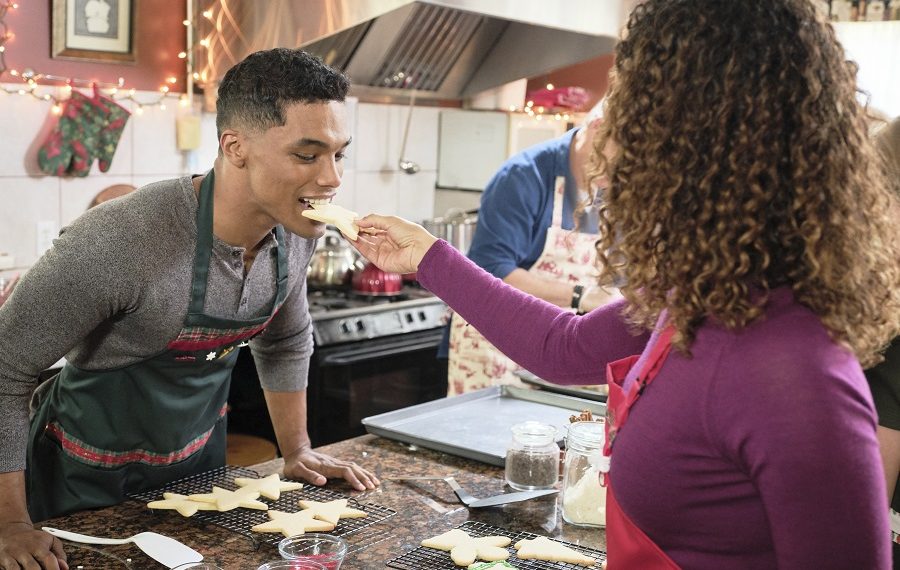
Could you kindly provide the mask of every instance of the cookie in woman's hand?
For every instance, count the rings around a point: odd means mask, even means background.
[[[338,228],[343,235],[352,241],[356,241],[359,233],[359,228],[354,221],[360,217],[357,213],[338,205],[329,203],[330,204],[311,204],[309,209],[302,211],[302,215],[313,220],[322,222],[333,225]]]

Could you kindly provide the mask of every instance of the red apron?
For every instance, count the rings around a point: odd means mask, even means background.
[[[602,477],[608,486],[606,504],[606,529],[608,569],[613,570],[670,570],[679,568],[623,511],[616,500],[609,476]],[[668,326],[660,335],[628,393],[624,391],[623,384],[627,374],[638,360],[640,356],[633,356],[610,363],[607,367],[607,379],[609,394],[607,403],[606,440],[603,455],[610,457],[616,434],[625,424],[631,408],[658,373],[670,351],[674,329]]]

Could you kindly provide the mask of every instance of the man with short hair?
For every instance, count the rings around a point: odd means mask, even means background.
[[[322,486],[329,477],[342,477],[360,491],[380,484],[375,476],[360,466],[312,451],[306,428],[306,379],[313,346],[305,283],[306,267],[325,225],[302,216],[313,200],[331,200],[340,186],[344,154],[350,142],[343,103],[350,83],[343,75],[300,50],[276,49],[252,54],[227,72],[218,91],[217,125],[219,153],[212,170],[203,175],[158,182],[87,211],[63,231],[52,247],[28,272],[0,312],[0,568],[65,568],[65,555],[58,540],[32,528],[32,522],[74,511],[115,504],[131,494],[225,464],[225,416],[230,374],[240,347],[250,343],[285,464],[284,476]],[[65,354],[68,362],[60,373],[34,391],[38,374]]]

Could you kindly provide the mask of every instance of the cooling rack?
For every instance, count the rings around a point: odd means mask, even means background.
[[[262,497],[258,499],[268,504],[270,509],[288,512],[301,510],[297,502],[302,499],[324,502],[339,499],[348,499],[348,506],[365,511],[367,517],[341,519],[330,534],[343,537],[350,542],[350,551],[360,550],[390,537],[387,531],[369,528],[397,514],[394,510],[374,503],[362,502],[343,494],[310,485],[306,485],[300,490],[282,492],[277,502]],[[239,487],[233,482],[236,477],[259,478],[259,474],[246,468],[231,466],[226,466],[174,481],[163,487],[128,495],[132,499],[145,503],[162,499],[164,491],[186,495],[211,492],[213,485],[234,491]],[[260,533],[251,531],[251,527],[270,520],[266,511],[238,508],[227,512],[209,511],[199,511],[188,519],[211,523],[247,537],[257,544],[264,543],[274,546],[284,537],[279,533]],[[162,515],[182,516],[174,511],[157,511]],[[360,544],[353,544],[355,536],[361,539]]]
[[[474,537],[491,536],[505,536],[510,538],[511,542],[508,548],[511,554],[507,561],[518,569],[558,569],[584,570],[588,568],[599,569],[606,558],[605,552],[597,549],[589,548],[563,541],[557,541],[570,548],[598,560],[593,566],[587,567],[569,563],[544,561],[529,559],[520,559],[516,557],[513,545],[521,539],[535,539],[538,535],[526,532],[516,532],[484,523],[473,521],[467,521],[457,527]],[[392,559],[386,563],[388,567],[404,570],[459,570],[460,567],[454,564],[448,552],[421,546],[403,555]]]

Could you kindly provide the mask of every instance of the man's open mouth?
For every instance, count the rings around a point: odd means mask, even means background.
[[[308,209],[316,205],[325,205],[331,203],[332,199],[330,198],[322,198],[318,199],[308,198],[302,198],[298,200],[304,208],[304,209]]]

